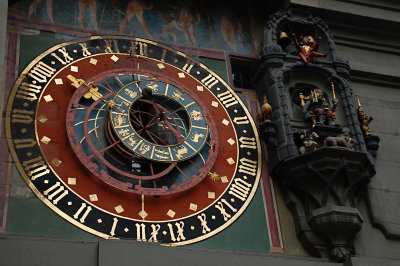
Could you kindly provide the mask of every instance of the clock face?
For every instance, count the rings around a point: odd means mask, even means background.
[[[73,224],[86,231],[105,238],[122,238],[156,242],[172,245],[185,245],[205,239],[223,230],[239,217],[250,203],[259,182],[261,167],[261,152],[257,131],[248,111],[238,97],[223,80],[201,63],[182,53],[162,44],[139,38],[116,36],[95,36],[58,45],[44,52],[28,65],[16,82],[9,99],[6,117],[6,131],[10,150],[19,171],[35,194],[55,212]]]

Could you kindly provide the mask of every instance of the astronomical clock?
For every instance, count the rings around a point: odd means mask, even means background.
[[[229,226],[245,211],[255,193],[260,178],[261,162],[261,149],[255,125],[246,107],[226,82],[200,62],[181,52],[156,42],[138,38],[118,36],[94,36],[57,45],[37,56],[21,73],[13,88],[8,103],[6,117],[6,130],[9,147],[17,168],[31,189],[49,208],[74,225],[95,235],[105,238],[116,238],[155,242],[170,245],[185,245],[211,237]]]

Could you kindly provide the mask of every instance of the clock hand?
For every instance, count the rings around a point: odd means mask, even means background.
[[[159,107],[155,101],[152,96],[152,89],[148,87],[146,87],[142,89],[142,92],[143,98],[147,99],[151,101],[153,105],[158,117],[159,117],[161,123],[165,124],[170,131],[174,134],[177,139],[178,144],[180,144],[184,142],[184,140],[181,134],[167,121],[167,117],[165,117],[163,112],[161,111]]]
[[[88,88],[89,88],[84,94],[83,96],[87,99],[91,98],[95,101],[96,101],[103,97],[103,93],[102,95],[99,91],[98,93],[98,87],[95,86],[91,83],[87,83],[82,79],[78,79],[73,76],[69,74],[67,77],[72,83],[70,84],[76,88],[78,88],[82,85],[84,85]],[[115,102],[112,100],[102,100],[111,108],[113,108],[115,106]]]
[[[157,107],[155,108],[154,108],[159,118],[161,123],[166,125],[166,126],[175,136],[177,140],[177,144],[180,144],[184,142],[184,140],[182,136],[172,125],[167,119],[157,105],[157,103],[153,101],[152,100],[153,106]]]

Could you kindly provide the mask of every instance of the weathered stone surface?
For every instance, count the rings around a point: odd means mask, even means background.
[[[400,199],[400,192],[396,191],[383,190],[379,189],[373,189],[369,188],[368,191],[368,200],[372,216],[371,218],[372,224],[381,229],[386,236],[386,237],[394,239],[400,239],[400,213],[395,206],[398,206]]]
[[[398,206],[400,199],[400,180],[399,176],[400,168],[400,155],[399,157],[400,145],[399,108],[400,100],[397,96],[397,92],[385,87],[384,89],[369,96],[360,98],[363,106],[368,113],[375,118],[371,123],[370,127],[374,135],[378,135],[380,138],[379,148],[375,162],[376,170],[376,175],[368,185],[368,200],[372,224],[382,230],[386,237],[394,239],[400,239],[400,212],[394,210],[394,206]],[[371,96],[381,97],[381,99],[371,98]],[[391,96],[391,101],[386,98]]]

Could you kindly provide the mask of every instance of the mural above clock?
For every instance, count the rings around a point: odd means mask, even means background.
[[[30,21],[41,21],[51,24],[66,25],[94,31],[135,36],[192,47],[199,47],[225,50],[243,54],[259,55],[261,47],[261,41],[254,32],[259,32],[263,30],[251,28],[253,24],[250,18],[255,16],[255,12],[240,5],[240,9],[234,8],[229,5],[218,3],[209,3],[202,1],[173,1],[135,0],[126,1],[88,0],[77,0],[69,1],[65,0],[57,1],[57,5],[53,4],[53,0],[20,0],[9,4],[14,13]]]

